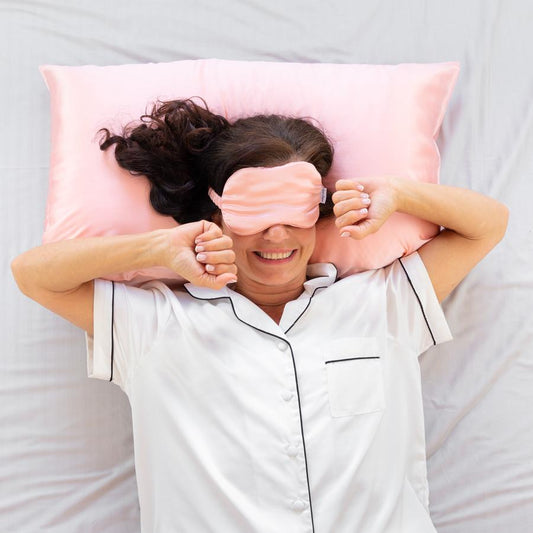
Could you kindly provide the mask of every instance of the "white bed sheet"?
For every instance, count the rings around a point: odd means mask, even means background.
[[[1,300],[0,415],[0,531],[14,533],[55,532],[134,533],[139,530],[129,407],[126,397],[113,385],[86,379],[84,333],[20,295],[11,277],[8,264],[15,255],[40,242],[46,198],[50,141],[48,94],[37,70],[38,64],[109,64],[203,58],[320,62],[381,63],[461,61],[462,69],[439,139],[442,156],[441,183],[472,188],[500,199],[511,208],[508,236],[468,277],[443,305],[456,341],[430,350],[420,358],[426,420],[431,513],[439,533],[530,533],[533,529],[533,325],[531,320],[533,283],[533,93],[533,5],[527,0],[472,0],[468,2],[421,0],[369,2],[363,0],[268,2],[264,0],[131,1],[4,0],[0,2],[1,99],[4,103],[0,133],[2,277]]]

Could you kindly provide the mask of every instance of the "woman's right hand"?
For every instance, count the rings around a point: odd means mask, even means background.
[[[12,271],[20,290],[31,298],[89,333],[93,334],[93,319],[94,279],[117,273],[165,265],[193,283],[216,289],[222,288],[226,284],[236,280],[235,255],[231,248],[232,242],[215,223],[200,221],[179,226],[170,230],[163,229],[140,234],[71,239],[42,245],[25,252],[12,260]],[[198,253],[205,253],[205,258],[198,257]]]
[[[232,249],[232,241],[230,237],[223,234],[221,228],[214,223],[203,220],[196,222],[184,224],[169,231],[169,244],[164,255],[163,264],[194,284],[211,288],[218,289],[237,280],[237,268],[235,264],[235,255]]]

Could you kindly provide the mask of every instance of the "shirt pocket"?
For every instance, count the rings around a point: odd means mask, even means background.
[[[330,410],[332,417],[341,417],[381,411],[385,408],[385,401],[382,364],[382,359],[377,338],[373,337],[342,338],[331,342],[324,351],[324,361],[327,377],[327,384]]]

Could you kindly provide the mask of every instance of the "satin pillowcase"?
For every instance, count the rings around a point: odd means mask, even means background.
[[[149,185],[145,178],[132,176],[117,165],[112,150],[100,151],[96,134],[103,126],[119,132],[123,125],[138,118],[154,101],[202,96],[213,112],[221,114],[231,121],[243,116],[270,113],[315,118],[325,130],[335,147],[334,163],[328,178],[328,188],[340,177],[352,178],[385,175],[398,175],[425,182],[438,182],[440,161],[436,138],[459,71],[458,63],[382,65],[316,64],[252,62],[205,59],[167,63],[111,66],[42,66],[41,71],[51,94],[52,142],[49,190],[43,241],[48,242],[71,238],[135,233],[176,226],[174,219],[156,213],[149,204]],[[317,247],[310,262],[333,262],[342,277],[363,270],[378,268],[414,251],[438,232],[438,226],[395,212],[378,232],[360,241],[340,237],[333,220],[320,220],[317,225]],[[115,275],[108,278],[138,283],[153,278],[180,279],[175,274],[161,267]]]

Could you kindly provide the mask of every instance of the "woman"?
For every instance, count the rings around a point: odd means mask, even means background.
[[[307,532],[423,533],[435,531],[429,516],[422,404],[417,356],[430,346],[451,338],[439,304],[505,234],[508,212],[501,203],[471,191],[395,178],[339,180],[335,194],[324,203],[321,181],[330,168],[334,151],[321,131],[304,120],[272,116],[251,117],[232,124],[190,100],[165,103],[143,119],[146,123],[117,137],[107,132],[101,148],[114,146],[118,164],[151,180],[151,205],[182,223],[177,228],[136,235],[55,242],[26,252],[11,263],[21,291],[88,332],[88,375],[113,381],[127,393],[132,409],[136,469],[143,532]],[[342,236],[359,239],[377,230],[393,211],[402,211],[447,228],[415,253],[384,268],[337,280],[334,265],[307,265],[315,242],[315,221],[333,210]],[[159,281],[136,288],[97,279],[109,274],[155,266],[167,266],[191,282],[174,291]]]

